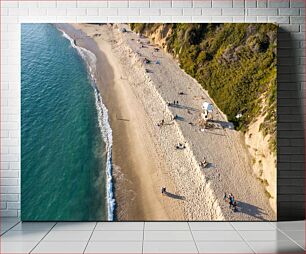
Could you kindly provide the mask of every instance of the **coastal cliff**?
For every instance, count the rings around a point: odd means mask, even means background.
[[[276,72],[277,26],[272,24],[131,24],[131,29],[150,38],[151,42],[158,45],[174,57],[185,72],[197,80],[215,102],[220,110],[226,115],[228,120],[234,124],[235,128],[243,133],[246,146],[251,158],[253,173],[264,187],[266,193],[269,198],[272,209],[276,212],[276,91]]]

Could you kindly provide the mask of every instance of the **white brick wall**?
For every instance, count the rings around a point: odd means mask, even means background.
[[[1,200],[1,216],[20,216],[20,210],[20,28],[19,24],[23,22],[278,22],[283,30],[281,32],[290,31],[291,41],[287,42],[287,37],[280,36],[279,41],[280,47],[288,48],[288,51],[283,51],[279,58],[279,66],[293,66],[297,68],[291,68],[294,76],[294,82],[304,81],[305,68],[305,24],[305,5],[304,0],[172,0],[138,0],[72,1],[5,1],[1,2],[1,14],[2,18],[1,31],[1,176]],[[283,76],[284,80],[292,81],[289,76]],[[292,58],[292,49],[298,57]],[[302,89],[305,84],[301,83]]]

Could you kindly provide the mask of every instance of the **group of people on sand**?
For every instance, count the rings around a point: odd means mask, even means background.
[[[237,212],[238,211],[237,204],[237,200],[236,202],[235,198],[232,193],[228,194],[228,196],[225,192],[224,196],[224,200],[229,202],[229,207],[231,210],[232,208],[234,212]]]
[[[179,119],[179,117],[176,113],[174,116],[173,115],[170,121],[170,122],[167,123],[167,125],[171,124],[173,121]],[[157,126],[160,127],[166,124],[165,120],[163,119],[157,123]]]
[[[206,159],[204,158],[201,162],[200,160],[199,166],[203,167],[204,168],[208,166],[208,163]]]
[[[167,104],[168,106],[179,105],[179,101],[175,100],[172,102],[167,101]]]

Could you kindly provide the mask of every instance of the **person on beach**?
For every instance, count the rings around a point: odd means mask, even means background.
[[[163,126],[164,124],[164,119],[163,119],[156,125],[159,127]]]
[[[161,191],[162,195],[165,195],[166,191],[166,187],[162,187]]]
[[[230,193],[230,197],[231,195],[233,202],[235,198],[234,197],[232,193]]]
[[[230,208],[232,208],[234,204],[234,200],[235,202],[234,197],[232,194],[232,192],[229,197],[229,202]]]
[[[208,164],[208,163],[204,157],[204,159],[202,162],[201,160],[199,164],[200,166],[205,168]]]
[[[231,199],[230,197],[229,202],[229,208],[231,209],[233,205],[232,197]]]
[[[185,144],[179,143],[176,145],[176,149],[185,149],[186,148]]]
[[[223,200],[226,201],[227,199],[227,195],[225,191]]]

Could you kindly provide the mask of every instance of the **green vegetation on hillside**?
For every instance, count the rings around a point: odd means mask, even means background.
[[[135,31],[151,37],[156,33],[160,33],[159,37],[166,36],[166,50],[179,60],[180,65],[186,72],[197,80],[208,92],[218,106],[227,116],[229,121],[233,122],[237,130],[246,131],[249,125],[256,117],[265,115],[265,122],[261,124],[260,128],[264,135],[271,134],[270,140],[271,150],[275,152],[276,146],[276,62],[277,40],[277,26],[272,24],[229,24],[131,24],[131,29]],[[168,34],[163,31],[170,31]]]

